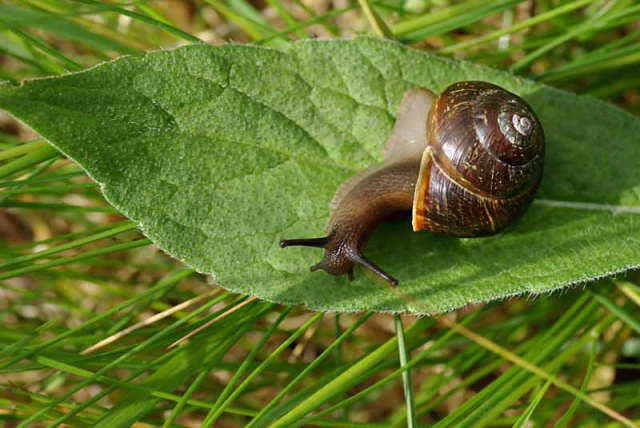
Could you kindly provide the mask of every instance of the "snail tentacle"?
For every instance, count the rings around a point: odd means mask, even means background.
[[[320,238],[293,239],[284,239],[279,242],[280,247],[285,248],[289,246],[299,246],[318,247],[322,248],[325,247],[329,240],[329,237],[322,237]]]
[[[383,279],[388,282],[394,287],[395,287],[399,284],[398,280],[391,276],[378,266],[359,252],[357,252],[349,255],[350,260],[368,269]],[[353,273],[350,274],[353,275]]]

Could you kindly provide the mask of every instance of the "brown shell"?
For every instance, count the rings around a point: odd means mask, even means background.
[[[472,81],[457,83],[449,87],[435,100],[427,119],[427,148],[423,154],[419,179],[415,191],[413,210],[413,230],[428,230],[432,232],[457,236],[485,236],[494,234],[502,230],[514,219],[523,213],[531,203],[541,180],[545,148],[544,135],[540,122],[528,104],[516,95],[489,83]]]

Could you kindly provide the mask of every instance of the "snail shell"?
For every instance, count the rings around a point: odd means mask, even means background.
[[[461,82],[448,87],[433,103],[427,119],[427,147],[423,154],[420,173],[415,191],[412,222],[414,231],[427,230],[437,233],[458,236],[486,236],[499,232],[528,208],[538,187],[542,176],[545,145],[541,124],[527,103],[519,97],[496,86],[485,82]]]

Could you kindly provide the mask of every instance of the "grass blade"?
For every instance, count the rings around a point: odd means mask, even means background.
[[[413,388],[411,377],[411,372],[408,368],[402,372],[403,385],[407,410],[407,426],[411,428],[418,426],[417,422],[417,418]],[[408,360],[408,354],[404,334],[404,330],[401,317],[397,313],[394,317],[398,346],[400,367],[402,368],[406,367]]]

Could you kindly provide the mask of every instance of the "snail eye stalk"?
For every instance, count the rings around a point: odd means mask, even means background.
[[[318,247],[323,248],[329,241],[329,237],[324,237],[320,238],[297,239],[281,240],[279,244],[281,248],[285,248],[289,246],[297,246]]]
[[[395,287],[399,284],[398,280],[388,274],[374,263],[363,255],[359,253],[349,254],[349,259],[355,263],[359,264],[368,269],[386,281],[390,283],[391,286]]]

